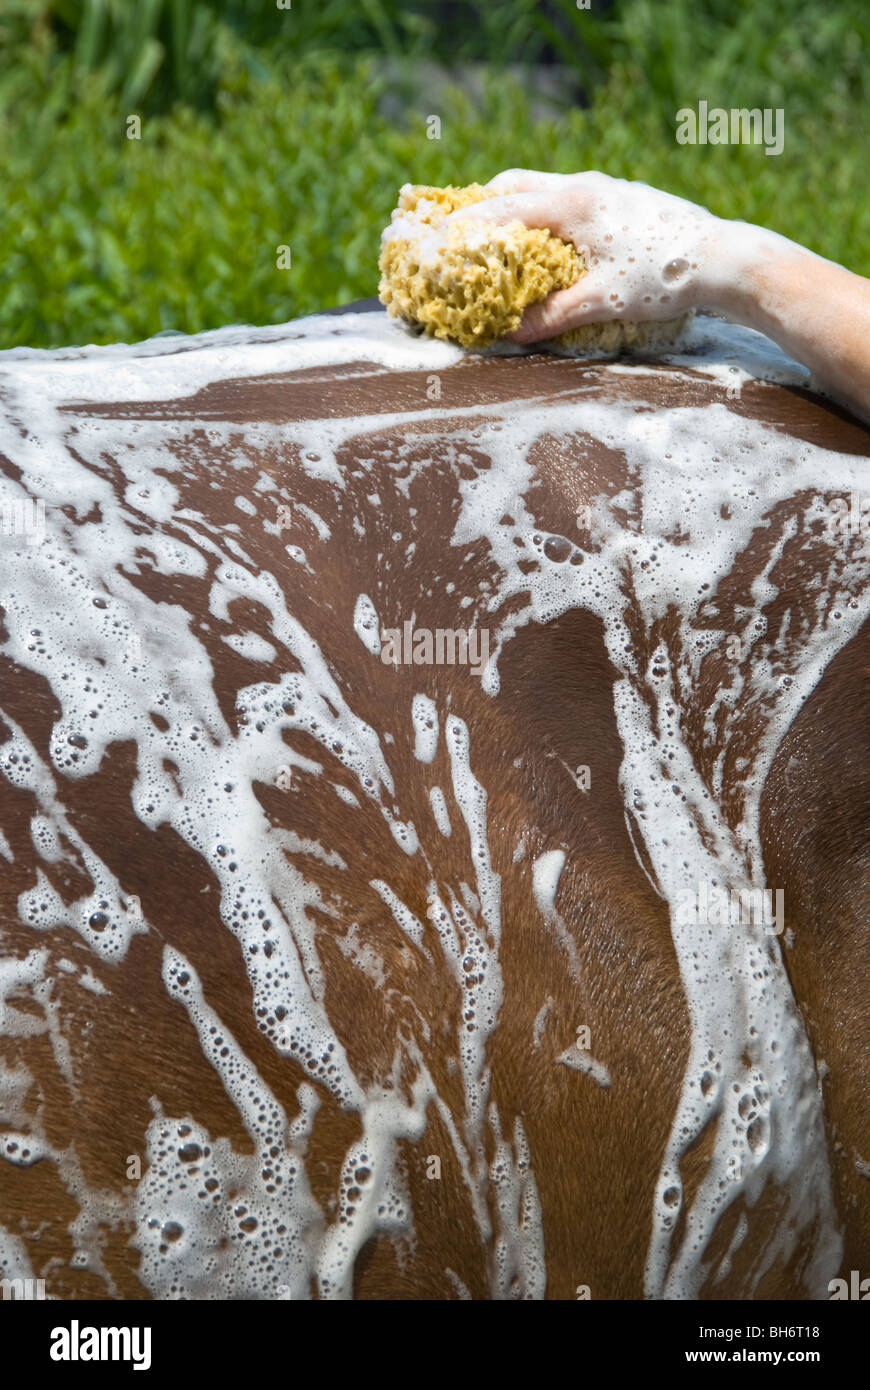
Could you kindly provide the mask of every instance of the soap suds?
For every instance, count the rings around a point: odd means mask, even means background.
[[[176,401],[218,381],[364,361],[373,368],[439,373],[462,360],[460,348],[412,337],[380,315],[346,315],[260,330],[238,329],[132,346],[1,353],[0,452],[18,464],[20,483],[0,475],[1,497],[41,496],[47,505],[44,541],[5,535],[0,553],[6,656],[51,689],[58,712],[45,750],[4,710],[0,776],[28,797],[34,867],[17,912],[33,933],[34,951],[0,964],[0,1031],[19,1038],[45,1032],[64,1076],[75,1086],[40,933],[51,927],[95,960],[78,978],[96,1008],[110,1005],[93,990],[149,923],[130,909],[133,887],[104,863],[66,807],[64,786],[93,776],[114,744],[136,749],[129,808],[146,833],[170,828],[213,874],[223,922],[243,949],[257,1023],[266,1043],[304,1068],[295,1119],[285,1113],[210,1005],[188,961],[167,950],[163,981],[242,1118],[256,1152],[242,1156],[187,1115],[154,1114],[144,1177],[129,1198],[88,1191],[71,1157],[54,1156],[79,1206],[74,1245],[100,1270],[99,1224],[135,1220],[145,1288],[160,1298],[348,1296],[356,1252],[378,1231],[413,1239],[413,1213],[395,1154],[400,1140],[419,1137],[432,1104],[450,1135],[482,1240],[494,1240],[490,1291],[541,1297],[545,1278],[542,1225],[530,1155],[519,1119],[504,1134],[489,1082],[502,998],[502,882],[493,864],[484,758],[468,720],[420,695],[401,717],[424,774],[444,738],[453,827],[441,787],[427,787],[434,827],[418,833],[391,764],[391,741],[363,718],[318,641],[289,608],[282,578],[257,567],[245,537],[275,524],[262,501],[236,508],[235,531],[179,511],[181,421],[87,419],[71,452],[62,408],[72,401]],[[759,335],[701,319],[697,351],[671,361],[724,384],[723,402],[644,413],[619,399],[489,405],[483,426],[478,405],[244,428],[254,448],[297,446],[310,479],[345,489],[337,454],[351,438],[401,427],[466,429],[492,466],[458,480],[454,547],[485,542],[499,579],[487,600],[495,641],[482,689],[498,695],[500,655],[521,627],[582,608],[600,619],[615,672],[614,711],[623,750],[620,785],[641,861],[671,910],[671,929],[693,1029],[690,1056],[657,1187],[647,1268],[649,1297],[695,1297],[706,1275],[705,1250],[721,1213],[738,1197],[751,1207],[769,1181],[784,1195],[781,1225],[753,1266],[753,1281],[805,1243],[807,1293],[823,1297],[840,1255],[815,1066],[775,940],[749,924],[723,934],[676,909],[699,878],[741,889],[764,886],[759,827],[761,788],[782,738],[828,665],[868,617],[870,568],[867,540],[812,539],[819,580],[811,600],[790,594],[791,624],[767,633],[764,610],[778,590],[779,558],[804,545],[823,493],[862,491],[867,460],[806,443],[727,409],[729,377],[806,381],[806,374]],[[468,1026],[456,1041],[463,1107],[451,1115],[421,1057],[407,1045],[413,1076],[405,1101],[359,1082],[329,1018],[315,924],[331,907],[293,861],[301,840],[269,822],[254,785],[272,785],[279,766],[317,777],[330,757],[342,762],[341,814],[369,807],[385,822],[410,871],[422,878],[433,834],[467,833],[475,873],[465,888],[428,877],[425,923],[384,878],[371,883],[413,951],[439,949],[462,995]],[[595,506],[595,543],[576,565],[551,561],[528,500],[537,475],[529,454],[541,434],[587,434],[628,458],[627,506]],[[228,645],[250,663],[292,658],[284,674],[265,681],[256,669],[237,696],[234,725],[216,695],[213,663],[184,602],[155,602],[134,582],[144,535],[155,573],[176,584],[208,576],[211,616],[225,622],[236,599],[263,606],[270,639],[239,632]],[[725,815],[723,758],[706,779],[686,729],[682,691],[698,689],[701,665],[733,635],[734,620],[716,611],[717,589],[759,538],[766,554],[741,601],[742,660],[732,664],[699,734],[708,752],[739,740],[746,710],[755,711],[761,732],[732,790],[738,815]],[[304,1156],[321,1088],[359,1117],[362,1136],[344,1155],[337,1219],[308,1190]],[[681,1157],[718,1114],[710,1165],[678,1230]],[[531,891],[544,918],[569,950],[555,901],[565,853],[538,855]],[[24,1123],[27,1068],[0,1069],[8,1134],[44,1144]],[[74,902],[63,901],[46,870],[68,855],[91,884]],[[379,616],[362,593],[352,616],[356,635],[376,658]],[[570,1050],[559,1059],[604,1087],[606,1067]],[[261,1176],[267,1139],[286,1179],[279,1197]],[[15,989],[39,991],[42,1017],[14,1008]],[[0,1265],[20,1267],[19,1241],[0,1233]],[[263,1241],[279,1218],[289,1229],[280,1257]],[[371,1192],[352,1197],[351,1170],[371,1170]],[[518,832],[517,863],[538,843],[529,826]],[[231,426],[209,421],[212,442],[230,448]],[[325,844],[307,850],[342,868],[324,828]],[[542,1047],[548,1013],[536,1016],[532,1046]],[[305,734],[308,757],[292,750],[284,734]],[[94,462],[117,452],[114,480]],[[535,573],[518,566],[523,553],[540,557]],[[195,1175],[178,1151],[200,1150]],[[9,840],[0,832],[0,854],[13,863]],[[214,1178],[217,1200],[197,1195]],[[117,451],[120,429],[136,447]],[[629,594],[638,626],[624,621]]]

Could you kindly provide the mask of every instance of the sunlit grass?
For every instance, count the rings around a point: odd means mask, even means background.
[[[0,345],[132,341],[167,328],[193,332],[234,322],[275,322],[377,291],[378,237],[403,181],[468,183],[514,165],[568,171],[589,167],[649,182],[707,205],[719,214],[761,222],[865,274],[870,272],[870,205],[866,193],[867,107],[855,92],[867,78],[848,43],[847,8],[816,18],[817,70],[789,28],[775,42],[759,32],[753,52],[722,57],[696,30],[690,46],[667,27],[653,40],[656,15],[690,13],[689,5],[632,0],[619,11],[636,36],[613,53],[609,78],[592,91],[589,109],[569,108],[554,122],[534,122],[524,92],[497,78],[478,107],[457,91],[441,99],[441,140],[426,139],[425,111],[412,108],[398,125],[379,115],[379,83],[365,64],[300,58],[222,48],[212,100],[154,111],[126,100],[118,75],[101,63],[85,68],[73,53],[59,57],[51,40],[33,39],[0,82],[0,155],[5,192],[0,204]],[[760,147],[677,146],[673,132],[676,107],[704,98],[712,104],[785,106],[785,151],[773,158]],[[734,28],[749,45],[748,7],[737,4]],[[142,114],[142,140],[126,139],[127,116]],[[291,247],[291,269],[277,266],[280,245]],[[632,53],[650,43],[646,68]],[[830,57],[840,44],[836,73]]]

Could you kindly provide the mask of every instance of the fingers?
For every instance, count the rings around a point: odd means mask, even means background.
[[[608,288],[593,271],[568,289],[555,291],[538,303],[529,306],[526,310],[519,328],[509,336],[512,342],[523,344],[549,339],[585,323],[609,321],[619,316],[609,296]]]
[[[571,241],[584,215],[585,204],[590,195],[582,191],[568,190],[556,192],[540,190],[501,196],[482,202],[471,204],[450,214],[444,225],[463,219],[487,220],[496,223],[504,223],[519,220],[529,227],[545,228],[565,240]]]
[[[573,175],[551,174],[535,170],[510,169],[495,176],[486,187],[499,195],[481,203],[472,204],[453,213],[446,220],[447,224],[462,219],[486,220],[498,224],[518,220],[528,227],[547,229],[554,235],[574,244],[588,264],[591,254],[583,238],[592,239],[589,224],[619,181],[594,170]],[[568,289],[554,292],[544,300],[527,308],[520,326],[509,338],[518,344],[531,343],[552,338],[584,323],[607,322],[619,317],[609,286],[599,278],[600,272],[593,270]]]
[[[485,185],[486,189],[501,193],[523,193],[546,189],[561,181],[568,176],[518,168],[513,168],[498,174]]]

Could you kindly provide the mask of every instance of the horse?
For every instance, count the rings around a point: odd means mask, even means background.
[[[535,350],[470,353],[408,332],[368,304],[283,325],[159,337],[137,345],[0,352],[0,1261],[5,1290],[30,1277],[59,1299],[822,1299],[853,1269],[870,1272],[870,1031],[867,1026],[870,848],[868,433],[762,336],[707,317],[668,352],[579,360]]]

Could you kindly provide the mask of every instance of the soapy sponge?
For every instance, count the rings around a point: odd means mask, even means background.
[[[543,229],[529,228],[518,220],[500,226],[482,219],[465,219],[444,229],[441,224],[454,210],[500,195],[477,184],[442,188],[405,184],[400,191],[398,206],[382,238],[379,296],[391,315],[423,328],[430,334],[470,347],[485,347],[518,328],[525,306],[540,300],[553,290],[567,288],[586,273],[587,266],[575,247]],[[617,351],[624,347],[671,342],[683,332],[690,315],[678,319],[640,324],[620,321],[583,325],[552,339],[548,345],[564,352]]]

